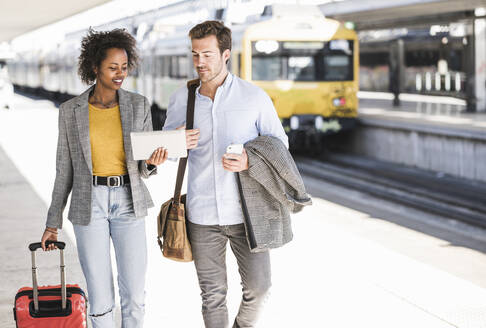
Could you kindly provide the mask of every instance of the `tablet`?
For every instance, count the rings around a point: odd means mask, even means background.
[[[156,148],[163,147],[168,150],[168,156],[171,158],[187,157],[186,137],[185,130],[181,129],[181,130],[160,131],[140,132],[130,132],[132,149],[134,160],[145,160],[150,158],[150,157]]]

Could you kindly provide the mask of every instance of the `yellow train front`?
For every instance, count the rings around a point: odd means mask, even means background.
[[[356,32],[346,28],[340,22],[324,18],[319,12],[312,15],[282,15],[247,26],[242,36],[241,54],[238,59],[239,72],[241,77],[254,83],[264,89],[272,99],[291,142],[292,148],[309,147],[316,143],[320,144],[324,135],[336,133],[351,129],[355,125],[358,105],[358,74],[359,68],[358,44]]]

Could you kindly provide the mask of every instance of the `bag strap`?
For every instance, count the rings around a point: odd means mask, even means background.
[[[188,130],[193,129],[194,118],[195,102],[195,94],[196,90],[199,85],[199,79],[195,79],[197,80],[192,80],[187,83],[188,91],[188,96],[186,118],[186,129]],[[185,171],[187,163],[188,156],[184,158],[180,158],[179,163],[177,176],[173,200],[175,204],[179,204],[181,200],[181,194],[182,184],[184,179]],[[189,149],[188,154],[189,156]]]

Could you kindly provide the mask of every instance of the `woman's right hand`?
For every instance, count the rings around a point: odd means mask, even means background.
[[[149,159],[145,161],[147,165],[153,165],[157,166],[165,162],[168,157],[168,153],[166,149],[161,147],[155,150]]]
[[[44,251],[48,251],[53,250],[57,248],[54,244],[51,244],[46,248],[45,244],[47,240],[57,241],[57,229],[53,228],[46,228],[42,236],[41,241],[42,248]]]

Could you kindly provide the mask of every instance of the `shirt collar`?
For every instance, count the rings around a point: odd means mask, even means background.
[[[230,86],[233,78],[233,76],[229,71],[225,79],[225,80],[221,86],[222,87],[225,89]]]
[[[233,73],[232,75],[229,71],[223,83],[219,88],[221,88],[224,90],[225,90],[230,86],[233,79]],[[196,90],[196,94],[199,95],[200,95],[200,93],[199,91],[201,87],[201,80],[199,84],[199,85]]]

